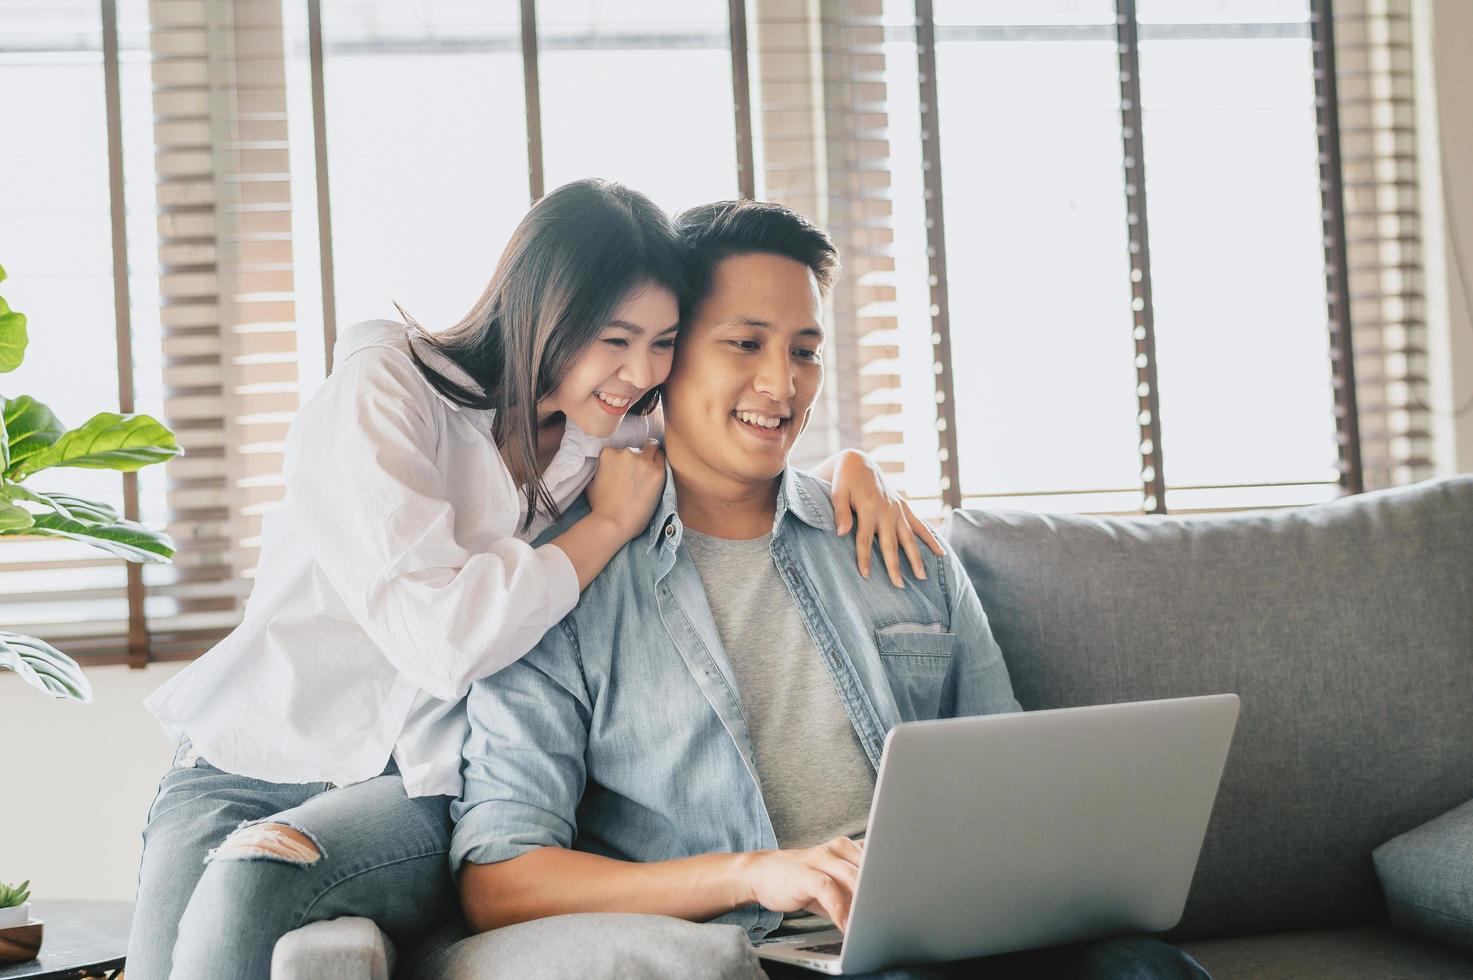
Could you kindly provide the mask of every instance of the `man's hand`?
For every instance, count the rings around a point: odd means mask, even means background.
[[[825,843],[810,848],[755,852],[747,855],[744,879],[748,898],[773,911],[788,912],[803,910],[827,916],[841,929],[846,929],[862,857],[862,847],[848,837],[838,837]]]

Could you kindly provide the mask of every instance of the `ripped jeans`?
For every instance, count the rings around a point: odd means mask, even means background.
[[[448,862],[449,796],[409,798],[393,763],[382,776],[343,788],[325,784],[276,784],[227,773],[194,756],[182,744],[149,812],[127,966],[128,980],[247,978],[268,980],[274,945],[282,935],[312,922],[345,916],[370,917],[396,941],[406,940],[459,913]]]

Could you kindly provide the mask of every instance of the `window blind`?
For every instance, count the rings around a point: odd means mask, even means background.
[[[1428,358],[1428,327],[1423,279],[1422,228],[1419,191],[1411,0],[1337,0],[1334,12],[1351,315],[1365,487],[1392,487],[1433,477]]]
[[[173,565],[145,568],[150,656],[157,660],[197,655],[238,624],[256,567],[263,514],[283,497],[282,452],[287,428],[297,406],[298,370],[286,86],[280,4],[262,0],[154,1],[152,9],[153,119],[156,158],[163,419],[175,430],[187,454],[167,467],[163,517],[179,549]]]
[[[841,447],[860,447],[871,453],[893,475],[903,469],[898,337],[890,169],[891,150],[887,106],[884,10],[881,0],[824,1],[806,6],[772,0],[757,0],[748,7],[749,63],[753,94],[757,197],[787,205],[826,229],[839,248],[843,269],[830,298],[825,387],[794,460],[797,465],[810,466]]]

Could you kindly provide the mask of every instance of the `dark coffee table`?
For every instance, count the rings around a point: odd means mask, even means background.
[[[0,964],[0,980],[52,980],[113,977],[124,965],[133,911],[132,903],[95,901],[39,901],[32,904],[31,917],[45,922],[40,956],[33,960],[15,964]]]

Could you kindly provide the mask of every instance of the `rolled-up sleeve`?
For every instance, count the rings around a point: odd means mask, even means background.
[[[993,635],[984,609],[970,579],[954,551],[948,547],[946,555],[940,560],[950,607],[950,628],[958,640],[943,695],[941,715],[945,718],[1020,711],[1001,650]]]
[[[444,412],[410,360],[393,351],[369,348],[347,359],[302,413],[286,463],[288,504],[299,512],[317,563],[350,612],[400,674],[437,698],[458,701],[473,682],[517,660],[578,603],[578,574],[565,553],[551,543],[535,548],[511,535],[473,549],[457,538],[455,513],[432,451],[445,434],[439,414]],[[509,492],[506,488],[487,487],[486,493]]]
[[[578,658],[575,626],[569,620],[554,628],[526,657],[498,673],[475,683],[467,700],[469,731],[463,750],[463,796],[450,807],[455,824],[451,844],[451,866],[457,873],[464,863],[495,864],[544,846],[571,847],[576,833],[576,813],[586,782],[585,760],[592,706]]]

